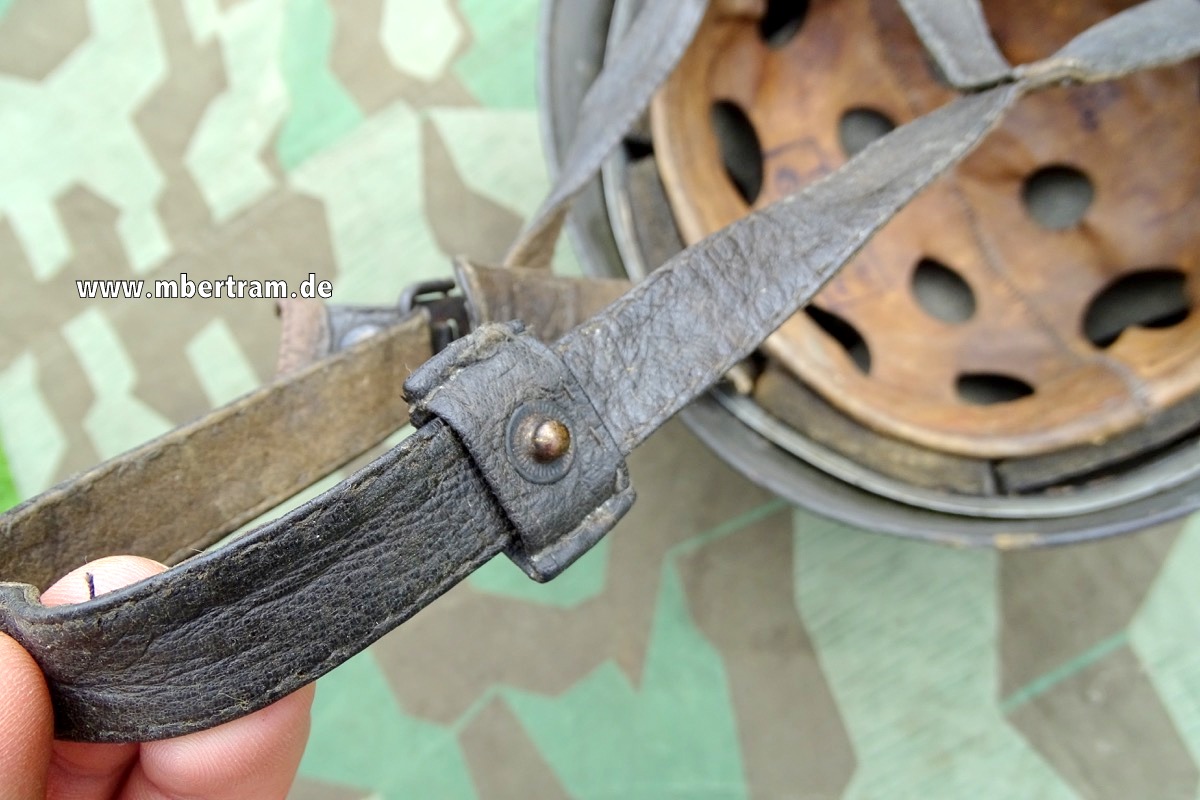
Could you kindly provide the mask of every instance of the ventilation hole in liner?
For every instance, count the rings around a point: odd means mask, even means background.
[[[959,376],[956,382],[956,389],[961,400],[969,404],[983,406],[1011,402],[1033,394],[1034,388],[1021,379],[997,373],[966,373]]]
[[[1111,283],[1095,296],[1084,313],[1083,333],[1096,347],[1105,348],[1112,344],[1129,327],[1166,328],[1182,323],[1190,313],[1191,303],[1186,291],[1186,275],[1176,268],[1155,268],[1124,275]]]
[[[1091,180],[1081,171],[1070,166],[1055,165],[1040,169],[1027,178],[1022,189],[1022,199],[1029,215],[1044,228],[1058,230],[1073,227],[1081,221],[1094,199],[1094,190]]]
[[[813,305],[803,308],[808,317],[843,348],[858,368],[864,374],[869,374],[871,365],[871,355],[866,342],[855,327],[839,316]]]
[[[747,205],[753,205],[761,190],[763,179],[763,158],[761,146],[756,131],[743,110],[737,104],[727,101],[718,101],[713,104],[711,111],[711,122],[719,145],[722,162],[727,175]]]
[[[799,32],[809,8],[809,0],[768,0],[766,12],[759,22],[759,31],[762,38],[769,47],[776,49],[783,47]]]
[[[892,131],[896,126],[891,119],[877,110],[866,108],[853,108],[846,111],[839,120],[838,131],[840,145],[847,158],[852,158],[872,143]]]
[[[971,318],[975,314],[976,304],[974,293],[966,281],[958,273],[933,259],[925,258],[917,264],[912,277],[912,291],[920,307],[934,318],[950,323],[961,323]]]

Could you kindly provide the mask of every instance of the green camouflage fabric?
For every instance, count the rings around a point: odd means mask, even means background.
[[[313,733],[292,798],[1099,798],[1123,800],[1200,798],[1200,527],[1192,521],[1092,545],[1012,554],[948,550],[848,529],[787,505],[734,474],[675,422],[655,437],[630,461],[640,502],[610,537],[557,581],[540,587],[499,558],[393,634],[319,681]],[[11,503],[247,391],[271,375],[278,327],[270,300],[82,300],[74,282],[84,278],[302,279],[310,273],[333,282],[338,302],[391,302],[410,281],[446,274],[450,254],[495,261],[547,187],[535,106],[536,0],[0,0],[0,432],[8,470],[0,469],[0,498]],[[576,268],[564,248],[560,268]]]

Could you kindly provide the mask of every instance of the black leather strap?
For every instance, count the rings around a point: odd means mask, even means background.
[[[604,160],[646,108],[654,92],[670,73],[692,39],[705,13],[708,0],[647,0],[631,29],[583,99],[574,137],[547,197],[513,244],[504,259],[504,266],[542,269],[548,266],[570,202],[599,169]]]
[[[292,374],[40,495],[0,517],[0,559],[7,582],[0,583],[0,629],[18,639],[36,658],[50,681],[59,738],[98,742],[150,740],[200,730],[257,709],[318,677],[403,621],[498,552],[514,550],[514,530],[453,433],[435,419],[399,447],[313,502],[214,552],[196,556],[208,542],[349,460],[408,421],[401,385],[429,357],[430,321],[423,308],[409,315],[378,308],[365,316],[376,323],[390,316],[389,328],[342,351],[329,352],[340,343],[299,331],[300,342],[284,343]],[[460,274],[487,272],[471,291],[482,306],[527,317],[544,330],[576,324],[611,300],[614,282],[557,279],[533,293],[517,291],[530,277],[517,271],[464,268]],[[45,608],[36,588],[100,555],[135,553],[166,561],[178,550],[192,559],[149,580],[79,605]],[[333,328],[318,317],[308,326],[319,332]]]
[[[319,677],[412,615],[511,543],[515,534],[453,433],[435,419],[386,455],[321,497],[219,550],[198,557],[144,581],[75,606],[42,607],[35,589],[17,584],[0,584],[0,627],[34,654],[52,687],[57,734],[62,738],[102,742],[149,740],[204,729],[261,708]]]
[[[1114,79],[1136,71],[1164,66],[1194,57],[1200,52],[1200,0],[1147,0],[1097,24],[1073,39],[1057,53],[1041,62],[1022,66],[1014,70],[1014,76],[1041,86],[1063,81],[1094,82]]]
[[[888,220],[919,191],[972,148],[1021,94],[1018,85],[1007,85],[979,95],[967,97],[899,129],[859,155],[838,172],[794,196],[747,217],[677,255],[606,310],[562,338],[556,346],[597,407],[604,409],[609,428],[622,451],[628,453],[665,421],[755,349],[766,336],[806,302]],[[678,358],[682,343],[687,345],[687,358]]]
[[[0,583],[0,627],[30,650],[50,679],[60,736],[97,742],[165,737],[210,726],[261,707],[332,668],[410,616],[497,552],[561,554],[593,540],[620,515],[623,486],[619,457],[726,371],[808,298],[909,198],[968,151],[1022,94],[1061,80],[1094,80],[1200,53],[1200,4],[1193,0],[1153,0],[1078,38],[1049,60],[1017,70],[1010,82],[956,102],[881,139],[838,172],[793,198],[750,217],[677,256],[649,280],[547,349],[535,348],[514,329],[485,328],[410,381],[425,423],[411,439],[318,499],[219,551],[198,557],[156,577],[77,606],[43,608],[32,586]],[[561,473],[550,480],[517,467],[522,450],[511,448],[522,408],[547,402],[546,421],[566,423],[574,450],[551,447],[547,462]],[[577,481],[578,493],[555,488],[562,480]],[[7,515],[0,528],[9,537],[15,517]],[[1163,47],[1159,53],[1133,46],[1142,41]],[[593,148],[577,149],[590,164]],[[587,474],[569,477],[578,464]]]
[[[950,83],[958,89],[969,90],[1019,78],[1043,85],[1063,80],[1093,82],[1112,79],[1140,70],[1176,63],[1196,55],[1196,39],[1200,26],[1200,3],[1195,0],[1149,0],[1102,21],[1075,38],[1054,55],[1042,61],[1013,69],[1006,61],[991,36],[979,0],[899,0],[926,47]]]
[[[956,88],[967,90],[994,84],[1011,77],[1011,67],[1000,52],[990,32],[979,0],[900,0],[901,5],[948,82]]]

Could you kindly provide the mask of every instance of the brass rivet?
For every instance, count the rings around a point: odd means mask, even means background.
[[[570,432],[566,425],[557,419],[547,419],[538,423],[534,429],[530,441],[530,454],[533,459],[541,463],[548,463],[559,459],[568,453],[571,439]]]

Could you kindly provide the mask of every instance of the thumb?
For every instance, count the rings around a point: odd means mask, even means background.
[[[15,640],[0,632],[0,787],[12,797],[41,797],[45,795],[52,754],[53,714],[48,689],[38,664]],[[100,559],[71,573],[42,594],[42,602],[47,605],[58,605],[77,602],[159,572],[163,568],[155,562],[133,557]],[[129,752],[110,750],[102,755],[106,764],[78,764],[76,770],[66,767],[67,772],[95,774],[97,766],[104,772],[109,772],[114,763],[128,763]],[[72,762],[59,753],[55,758],[55,773],[62,773],[65,769],[57,765]],[[76,750],[74,754],[93,756],[93,751]]]
[[[87,744],[75,742],[54,742],[49,767],[47,789],[52,797],[109,797],[115,795],[139,752],[137,744]],[[55,606],[82,602],[161,572],[166,568],[157,562],[135,556],[117,556],[98,559],[70,572],[45,591],[41,598],[44,605]]]
[[[53,718],[48,690],[38,666],[23,648],[7,635],[0,633],[0,786],[12,791],[14,797],[40,797],[44,795],[47,769],[50,757],[53,731]]]

